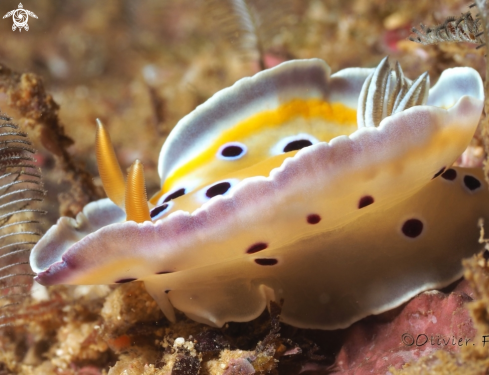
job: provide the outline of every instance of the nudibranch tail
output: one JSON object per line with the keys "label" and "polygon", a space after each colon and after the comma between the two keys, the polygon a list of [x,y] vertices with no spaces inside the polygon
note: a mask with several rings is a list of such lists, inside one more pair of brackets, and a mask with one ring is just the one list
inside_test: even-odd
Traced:
{"label": "nudibranch tail", "polygon": [[120,207],[124,208],[125,183],[123,173],[117,160],[110,136],[100,120],[97,118],[96,149],[96,156],[99,173],[105,191],[108,197],[116,204]]}
{"label": "nudibranch tail", "polygon": [[128,173],[125,203],[126,214],[127,216],[127,221],[134,221],[138,223],[142,223],[145,221],[151,221],[147,199],[146,189],[144,175],[144,169],[142,163],[137,159],[131,166]]}

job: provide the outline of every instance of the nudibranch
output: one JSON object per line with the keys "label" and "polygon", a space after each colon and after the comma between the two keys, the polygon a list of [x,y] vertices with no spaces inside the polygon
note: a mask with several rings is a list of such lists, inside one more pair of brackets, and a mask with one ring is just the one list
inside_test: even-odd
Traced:
{"label": "nudibranch", "polygon": [[142,165],[138,160],[132,165],[125,181],[106,130],[99,123],[97,137],[97,159],[103,185],[109,198],[89,203],[75,219],[62,217],[34,247],[29,262],[40,284],[111,284],[141,280],[170,320],[175,320],[174,307],[193,319],[218,327],[229,321],[248,321],[260,315],[270,300],[283,301],[281,320],[297,327],[328,329],[343,328],[364,317],[394,308],[422,291],[442,287],[462,276],[461,259],[482,250],[478,240],[478,218],[489,218],[489,193],[481,170],[451,167],[472,139],[483,109],[483,85],[479,74],[471,68],[446,69],[432,88],[427,73],[412,81],[404,76],[399,63],[391,67],[386,57],[376,69],[348,68],[331,75],[329,66],[320,59],[290,61],[242,80],[219,92],[180,121],[164,143],[158,163],[162,189],[147,202]]}

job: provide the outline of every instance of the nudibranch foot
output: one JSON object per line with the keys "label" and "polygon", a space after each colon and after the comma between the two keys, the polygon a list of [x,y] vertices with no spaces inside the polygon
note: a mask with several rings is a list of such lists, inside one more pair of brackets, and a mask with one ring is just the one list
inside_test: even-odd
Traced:
{"label": "nudibranch foot", "polygon": [[34,247],[30,262],[40,284],[110,284],[141,280],[170,320],[175,321],[174,308],[201,322],[219,327],[228,321],[246,321],[260,315],[269,300],[284,300],[282,320],[297,327],[331,329],[345,327],[362,317],[391,309],[424,290],[446,285],[461,276],[461,259],[482,249],[477,240],[478,218],[489,218],[489,194],[481,171],[450,167],[470,142],[480,119],[484,100],[482,80],[471,68],[455,68],[445,71],[430,90],[427,73],[413,82],[405,78],[398,63],[392,70],[385,58],[376,70],[349,68],[330,76],[329,67],[319,59],[288,62],[224,89],[179,122],[162,148],[159,169],[163,188],[151,199],[152,211],[146,202],[142,166],[136,161],[125,184],[125,212],[107,199],[89,204],[76,220],[61,218]]}
{"label": "nudibranch foot", "polygon": [[[454,168],[447,175],[454,173],[458,176],[453,180],[438,176],[432,183],[401,203],[388,209],[376,211],[372,209],[363,219],[352,222],[346,227],[317,236],[306,238],[277,250],[264,250],[254,254],[247,262],[237,259],[209,266],[149,278],[148,290],[154,297],[156,288],[164,289],[172,305],[193,319],[214,326],[220,326],[229,321],[248,321],[260,315],[268,300],[260,290],[265,286],[274,290],[276,301],[284,300],[280,320],[297,327],[323,329],[341,329],[368,315],[380,313],[398,306],[423,291],[443,287],[462,277],[461,259],[484,249],[478,241],[477,217],[489,217],[489,195],[482,170]],[[261,266],[255,262],[259,259],[277,259],[278,263],[272,266]],[[480,182],[479,188],[472,190],[466,184],[467,176]],[[453,212],[461,215],[454,221]]]}

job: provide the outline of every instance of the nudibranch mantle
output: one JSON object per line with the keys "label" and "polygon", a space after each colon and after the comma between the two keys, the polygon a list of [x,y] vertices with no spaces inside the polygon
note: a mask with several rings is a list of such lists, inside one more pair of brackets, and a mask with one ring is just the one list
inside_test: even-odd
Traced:
{"label": "nudibranch mantle", "polygon": [[[330,76],[330,68],[320,59],[292,61],[237,82],[234,86],[221,91],[179,122],[163,146],[158,165],[163,189],[151,199],[147,209],[131,202],[145,198],[139,187],[143,172],[138,163],[128,177],[124,207],[119,197],[90,203],[75,219],[61,218],[32,249],[31,265],[41,284],[108,284],[141,280],[170,320],[175,320],[174,307],[200,322],[220,327],[227,321],[249,321],[261,313],[269,300],[284,301],[281,320],[298,327],[329,329],[343,328],[366,316],[391,309],[424,290],[444,286],[462,276],[461,259],[479,251],[477,219],[489,216],[489,197],[481,170],[450,167],[470,142],[478,124],[484,100],[481,77],[471,68],[455,68],[445,71],[430,90],[427,73],[412,81],[404,77],[398,63],[393,71],[385,58],[376,69],[348,68]],[[143,211],[143,219],[134,219],[133,209]]]}

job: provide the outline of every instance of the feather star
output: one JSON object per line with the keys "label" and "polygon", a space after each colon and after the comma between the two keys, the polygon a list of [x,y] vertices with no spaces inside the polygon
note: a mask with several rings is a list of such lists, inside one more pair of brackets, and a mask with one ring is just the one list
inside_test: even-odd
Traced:
{"label": "feather star", "polygon": [[478,218],[489,218],[489,193],[481,170],[450,167],[471,141],[483,110],[483,85],[479,74],[471,68],[446,69],[431,89],[427,73],[412,81],[405,77],[398,62],[392,69],[386,57],[376,69],[348,68],[331,75],[327,63],[318,59],[290,61],[240,81],[216,94],[178,123],[162,147],[159,163],[162,190],[147,202],[142,163],[134,162],[125,181],[106,131],[99,122],[96,142],[98,167],[108,198],[88,204],[75,219],[63,217],[38,241],[29,260],[40,284],[111,284],[141,280],[171,322],[175,320],[174,307],[194,320],[218,327],[229,321],[247,321],[259,316],[270,300],[283,301],[281,320],[300,328],[341,329],[366,316],[394,308],[424,290],[442,287],[462,276],[461,259],[482,250],[478,238]]}

